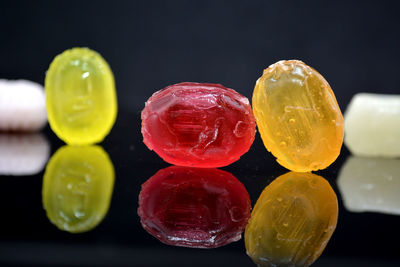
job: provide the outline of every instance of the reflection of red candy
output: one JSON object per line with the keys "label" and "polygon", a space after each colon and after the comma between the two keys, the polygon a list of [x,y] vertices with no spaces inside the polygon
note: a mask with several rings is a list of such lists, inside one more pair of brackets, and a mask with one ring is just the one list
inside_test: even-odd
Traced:
{"label": "reflection of red candy", "polygon": [[198,167],[219,167],[228,165],[237,160],[248,151],[254,139],[256,123],[248,99],[235,91],[218,84],[180,83],[168,87],[155,93],[147,102],[142,112],[142,131],[144,143],[166,161],[176,165]]}
{"label": "reflection of red candy", "polygon": [[143,184],[139,197],[139,206],[138,213],[141,218],[141,223],[145,230],[162,242],[170,245],[203,248],[215,248],[239,240],[250,216],[251,205],[248,193],[243,185],[230,173],[216,169],[200,169],[185,167],[172,166],[161,170]]}

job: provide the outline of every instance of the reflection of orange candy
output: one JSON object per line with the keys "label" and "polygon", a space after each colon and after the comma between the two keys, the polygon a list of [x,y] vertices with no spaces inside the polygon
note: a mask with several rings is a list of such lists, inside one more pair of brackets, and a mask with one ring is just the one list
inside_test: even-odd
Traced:
{"label": "reflection of orange candy", "polygon": [[344,128],[344,121],[335,97],[327,81],[317,71],[300,61],[294,60],[280,61],[268,67],[257,81],[254,91],[252,101],[254,114],[260,134],[267,149],[276,157],[279,164],[293,171],[302,172],[314,171],[320,169],[324,169],[334,162],[339,155],[343,140]]}
{"label": "reflection of orange candy", "polygon": [[336,227],[338,215],[338,207],[336,194],[324,178],[310,173],[298,173],[290,172],[279,177],[266,187],[259,198],[252,212],[250,220],[245,231],[245,243],[247,253],[255,263],[261,266],[309,266],[320,256]]}

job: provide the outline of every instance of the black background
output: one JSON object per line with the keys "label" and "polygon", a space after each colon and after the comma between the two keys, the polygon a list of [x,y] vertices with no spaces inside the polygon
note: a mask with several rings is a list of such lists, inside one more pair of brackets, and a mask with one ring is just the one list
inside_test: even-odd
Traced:
{"label": "black background", "polygon": [[[358,92],[399,93],[400,72],[400,27],[399,5],[394,1],[206,1],[1,1],[0,9],[0,78],[15,79],[29,79],[43,84],[45,73],[54,56],[71,47],[86,46],[100,52],[109,63],[115,75],[120,110],[116,125],[108,138],[102,144],[110,155],[116,170],[116,180],[110,211],[102,223],[90,233],[74,235],[60,231],[47,220],[41,201],[42,174],[30,177],[12,177],[0,176],[0,197],[2,212],[0,223],[0,265],[36,265],[115,266],[119,265],[148,266],[255,266],[246,255],[242,240],[222,248],[211,250],[198,250],[165,246],[142,230],[136,211],[140,185],[158,170],[168,165],[143,145],[140,130],[140,111],[153,92],[171,84],[184,81],[220,83],[237,91],[250,98],[256,80],[267,66],[281,59],[299,59],[318,70],[329,82],[343,111],[353,95]],[[341,157],[327,169],[318,173],[327,179],[338,194],[340,211],[337,229],[323,254],[314,266],[399,266],[398,247],[400,217],[371,213],[351,213],[344,210],[335,181],[338,171],[348,155],[347,149],[343,147]],[[265,149],[258,134],[251,150],[239,161],[223,169],[233,173],[247,188],[254,204],[263,188],[274,178],[286,172]],[[47,126],[44,132],[50,141],[53,153],[62,144]]]}

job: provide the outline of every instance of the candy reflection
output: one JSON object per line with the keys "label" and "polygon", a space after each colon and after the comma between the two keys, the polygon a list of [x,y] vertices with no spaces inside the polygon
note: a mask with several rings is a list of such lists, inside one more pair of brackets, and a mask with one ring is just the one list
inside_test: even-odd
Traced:
{"label": "candy reflection", "polygon": [[102,220],[108,211],[112,195],[114,180],[114,168],[106,152],[100,146],[87,146],[83,147],[65,146],[59,149],[52,157],[46,167],[43,182],[43,189],[42,193],[43,203],[47,216],[52,223],[62,230],[74,233],[86,232],[96,227]]}
{"label": "candy reflection", "polygon": [[4,133],[0,135],[0,175],[13,175],[15,176],[32,175],[36,174],[42,171],[49,157],[50,151],[50,146],[44,135],[39,133],[33,134],[8,134]]}
{"label": "candy reflection", "polygon": [[320,256],[336,227],[338,212],[337,196],[327,181],[322,177],[309,173],[298,173],[290,172],[279,177],[264,189],[256,203],[245,231],[245,242],[247,254],[251,257],[254,262],[260,266],[309,266]]}
{"label": "candy reflection", "polygon": [[340,172],[338,180],[338,185],[344,202],[344,206],[350,211],[357,212],[362,212],[369,211],[400,215],[400,159],[369,158],[355,157],[352,156],[347,159]]}
{"label": "candy reflection", "polygon": [[185,167],[172,166],[159,171],[142,185],[142,189],[139,196],[139,207],[138,211],[143,228],[149,233],[164,243],[177,246],[204,248],[212,248],[222,246],[230,243],[239,240],[250,215],[251,205],[248,193],[243,185],[230,173],[216,169],[201,169]]}

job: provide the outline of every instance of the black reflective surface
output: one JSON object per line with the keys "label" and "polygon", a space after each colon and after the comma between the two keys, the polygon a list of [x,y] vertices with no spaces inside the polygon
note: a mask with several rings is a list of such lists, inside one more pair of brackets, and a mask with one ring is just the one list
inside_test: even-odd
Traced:
{"label": "black reflective surface", "polygon": [[[222,247],[208,250],[176,247],[165,245],[147,233],[142,227],[137,213],[139,192],[142,184],[159,170],[168,166],[154,153],[148,150],[142,142],[139,113],[130,113],[121,111],[114,129],[102,144],[104,150],[108,153],[115,168],[115,184],[108,213],[95,229],[85,233],[73,234],[60,230],[47,219],[42,200],[42,186],[44,170],[35,175],[13,176],[1,175],[1,198],[3,218],[0,229],[0,264],[5,265],[51,266],[55,265],[70,266],[228,266],[255,266],[246,254],[243,239]],[[337,185],[338,174],[349,154],[344,146],[340,158],[327,169],[316,173],[327,179],[337,194],[339,202],[339,215],[337,227],[325,250],[313,266],[398,266],[399,262],[396,240],[400,235],[400,216],[371,212],[359,213],[351,212],[343,205],[342,194]],[[273,179],[286,172],[265,149],[258,134],[255,142],[249,152],[243,156],[241,160],[223,169],[229,171],[243,183],[249,193],[253,206],[262,191]],[[51,147],[51,155],[64,144],[46,126],[44,133]],[[390,203],[398,207],[400,202]],[[374,194],[386,194],[382,191]]]}
{"label": "black reflective surface", "polygon": [[[141,185],[158,171],[169,166],[143,144],[140,129],[140,111],[152,93],[168,85],[183,81],[220,83],[250,98],[257,78],[268,65],[283,59],[300,59],[320,72],[330,84],[343,112],[354,94],[360,92],[399,93],[400,27],[399,5],[397,1],[264,1],[219,1],[215,0],[193,1],[50,1],[2,1],[0,5],[0,78],[13,79],[28,79],[43,84],[46,71],[54,56],[71,47],[87,46],[101,53],[108,62],[114,72],[120,109],[116,124],[110,134],[101,145],[108,154],[115,168],[115,179],[109,210],[97,227],[85,233],[75,234],[60,230],[50,222],[43,207],[42,194],[44,170],[36,170],[64,144],[46,127],[43,133],[46,138],[34,137],[35,142],[21,150],[9,146],[20,142],[20,137],[0,136],[0,191],[1,218],[0,223],[0,266],[255,266],[245,252],[243,240],[212,250],[183,248],[164,245],[142,228],[137,211]],[[393,181],[400,176],[397,163],[376,164],[386,168],[382,186],[375,180],[362,180],[368,168],[357,160],[350,160],[348,150],[343,146],[340,157],[325,170],[316,173],[327,179],[337,194],[339,203],[339,215],[337,227],[325,250],[313,266],[400,266],[398,247],[400,216],[391,214],[399,210],[400,202],[396,199],[400,190]],[[275,178],[287,172],[266,150],[258,133],[253,146],[239,161],[223,169],[231,173],[245,185],[253,206],[263,189]],[[368,209],[364,214],[347,210]],[[27,163],[25,159],[35,153],[34,160]],[[379,177],[379,168],[374,166],[373,170]],[[383,207],[386,201],[391,205],[388,209]],[[358,203],[374,203],[366,207]],[[361,174],[352,173],[359,167]],[[8,176],[10,172],[23,176]],[[394,179],[388,184],[390,175]]]}

